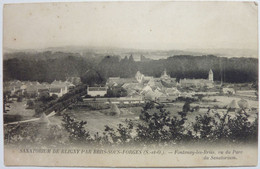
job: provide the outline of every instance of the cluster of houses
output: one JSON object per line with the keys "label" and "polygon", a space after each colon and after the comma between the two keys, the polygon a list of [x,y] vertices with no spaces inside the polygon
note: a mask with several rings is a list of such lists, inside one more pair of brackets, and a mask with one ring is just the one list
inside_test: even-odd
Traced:
{"label": "cluster of houses", "polygon": [[[102,97],[106,95],[108,88],[112,88],[118,86],[124,88],[127,92],[127,98],[139,98],[153,100],[162,101],[160,102],[176,100],[179,97],[193,97],[197,93],[197,94],[202,92],[190,92],[181,89],[184,87],[202,87],[213,88],[214,84],[213,71],[209,70],[208,79],[182,79],[178,82],[173,78],[168,75],[166,70],[164,70],[159,78],[157,78],[150,76],[146,76],[139,71],[138,70],[134,78],[130,78],[110,77],[107,81],[106,86],[100,87],[88,87],[87,90],[88,95],[95,97],[100,96]],[[71,89],[80,84],[81,82],[79,77],[70,77],[63,81],[59,81],[55,80],[51,83],[43,83],[27,81],[21,81],[17,80],[5,82],[4,87],[4,92],[10,92],[10,95],[13,96],[25,95],[31,97],[35,97],[39,96],[42,92],[48,92],[50,96],[55,95],[60,97],[67,93]],[[233,94],[236,92],[231,88],[223,88],[223,94]],[[214,94],[217,92],[213,92]]]}
{"label": "cluster of houses", "polygon": [[107,87],[102,87],[102,90],[93,87],[89,89],[89,95],[94,96],[98,95],[103,96],[105,95],[108,87],[121,86],[122,87],[127,90],[128,97],[142,97],[145,99],[161,101],[167,101],[174,100],[180,96],[185,97],[192,97],[192,93],[185,92],[181,92],[176,88],[183,87],[193,86],[198,87],[202,87],[206,86],[206,87],[210,88],[214,87],[213,72],[211,69],[209,72],[208,79],[181,79],[179,83],[177,82],[175,78],[170,77],[165,70],[164,70],[159,78],[157,78],[150,76],[146,76],[139,71],[138,70],[134,78],[130,78],[110,77],[106,84]]}
{"label": "cluster of houses", "polygon": [[50,84],[45,82],[41,83],[40,83],[36,81],[22,81],[16,80],[12,81],[4,82],[4,86],[3,88],[4,92],[9,92],[10,94],[10,96],[21,96],[36,97],[45,92],[49,93],[50,96],[55,95],[57,95],[59,97],[63,96],[65,94],[71,89],[73,88],[80,83],[78,80],[80,78],[74,78],[70,77],[65,81],[59,81],[55,80],[51,83]]}
{"label": "cluster of houses", "polygon": [[[214,86],[214,79],[213,72],[210,68],[208,75],[208,79],[180,79],[179,83],[178,81],[177,83],[176,78],[173,78],[168,75],[166,71],[167,70],[164,70],[161,76],[162,77],[157,78],[150,76],[146,76],[139,71],[138,70],[134,78],[126,78],[114,77],[110,77],[107,82],[108,87],[109,86],[114,85],[119,85],[129,83],[133,83],[136,85],[137,83],[142,84],[155,85],[156,82],[160,82],[161,84],[162,85],[168,88],[177,87],[177,86],[184,87],[189,87],[193,86],[198,87],[203,87],[205,86],[209,88],[213,88]],[[156,84],[159,88],[160,86],[160,84]]]}

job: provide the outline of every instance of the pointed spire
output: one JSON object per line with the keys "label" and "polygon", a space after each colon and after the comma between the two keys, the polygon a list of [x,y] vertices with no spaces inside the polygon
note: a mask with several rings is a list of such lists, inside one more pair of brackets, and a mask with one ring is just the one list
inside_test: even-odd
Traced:
{"label": "pointed spire", "polygon": [[211,68],[209,71],[208,78],[208,80],[213,82],[214,81],[213,72]]}
{"label": "pointed spire", "polygon": [[212,68],[211,70],[210,68],[209,74],[213,74]]}

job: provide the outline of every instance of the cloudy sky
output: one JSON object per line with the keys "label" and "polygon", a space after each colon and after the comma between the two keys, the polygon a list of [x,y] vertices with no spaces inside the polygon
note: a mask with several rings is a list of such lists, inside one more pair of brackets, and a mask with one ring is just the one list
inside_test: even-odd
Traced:
{"label": "cloudy sky", "polygon": [[29,4],[13,4],[4,6],[4,47],[15,49],[41,49],[49,47],[72,46],[87,46],[110,47],[148,49],[199,49],[216,48],[257,49],[258,44],[257,25],[257,6],[252,2],[104,2],[89,2],[87,3],[61,3]]}

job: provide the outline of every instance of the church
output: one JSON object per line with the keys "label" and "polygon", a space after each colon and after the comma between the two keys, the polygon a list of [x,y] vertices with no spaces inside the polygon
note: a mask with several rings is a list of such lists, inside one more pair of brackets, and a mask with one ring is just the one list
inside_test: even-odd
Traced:
{"label": "church", "polygon": [[214,77],[212,69],[210,69],[208,75],[208,79],[189,79],[183,78],[185,79],[180,79],[180,86],[185,87],[189,87],[193,86],[198,87],[204,87],[213,88],[214,86]]}

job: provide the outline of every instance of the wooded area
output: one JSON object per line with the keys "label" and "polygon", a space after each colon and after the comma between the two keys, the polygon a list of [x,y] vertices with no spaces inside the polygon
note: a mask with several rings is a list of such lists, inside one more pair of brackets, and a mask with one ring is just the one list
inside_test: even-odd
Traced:
{"label": "wooded area", "polygon": [[254,58],[230,58],[218,57],[211,55],[200,56],[182,55],[168,57],[167,59],[153,60],[143,62],[134,60],[132,55],[123,59],[119,56],[91,57],[83,57],[78,54],[58,52],[51,53],[53,52],[29,53],[18,53],[7,54],[9,59],[3,61],[4,77],[4,81],[18,79],[16,80],[28,81],[51,82],[55,80],[64,80],[70,76],[80,76],[83,83],[104,83],[108,77],[115,77],[128,78],[133,77],[138,70],[148,76],[160,77],[161,74],[165,68],[171,77],[175,77],[178,80],[184,78],[201,78],[206,79],[208,75],[208,71],[212,69],[214,73],[214,81],[221,81],[221,77],[224,82],[238,83],[251,82],[257,81],[258,73],[258,59]]}

